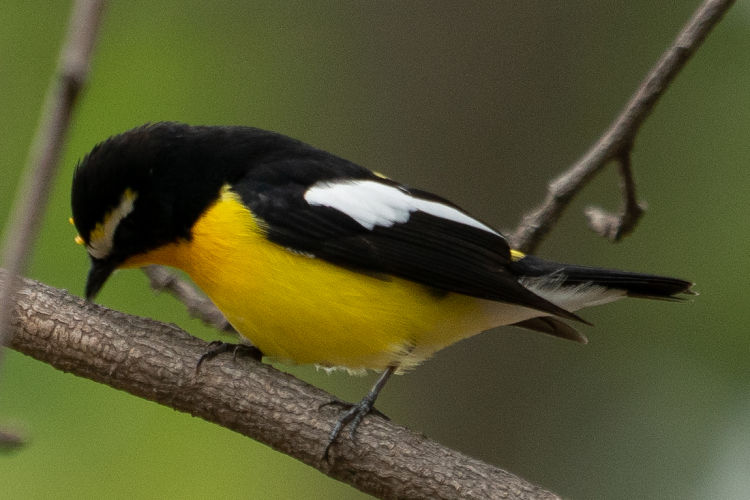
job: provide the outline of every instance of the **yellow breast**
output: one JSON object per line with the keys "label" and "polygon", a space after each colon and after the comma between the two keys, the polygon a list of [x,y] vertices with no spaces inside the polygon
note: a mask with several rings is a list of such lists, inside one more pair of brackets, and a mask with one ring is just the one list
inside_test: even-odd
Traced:
{"label": "yellow breast", "polygon": [[203,214],[193,227],[192,240],[168,245],[128,260],[127,267],[153,263],[173,266],[184,270],[211,299],[238,331],[268,356],[293,362],[346,367],[350,369],[383,369],[394,362],[404,369],[414,366],[440,348],[493,326],[485,301],[458,294],[437,294],[424,286],[394,277],[377,277],[356,272],[307,255],[289,250],[266,239],[262,221],[255,218],[235,193],[225,187],[218,201]]}

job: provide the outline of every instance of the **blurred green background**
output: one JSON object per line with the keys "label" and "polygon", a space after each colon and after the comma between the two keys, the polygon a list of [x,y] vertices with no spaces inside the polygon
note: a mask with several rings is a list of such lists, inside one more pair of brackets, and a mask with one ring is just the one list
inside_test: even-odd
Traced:
{"label": "blurred green background", "polygon": [[[108,8],[88,87],[81,101],[28,275],[81,295],[87,268],[85,251],[73,244],[74,230],[68,225],[70,180],[76,160],[107,136],[149,121],[176,120],[197,124],[246,124],[283,132],[406,182],[442,194],[501,229],[509,230],[544,197],[546,183],[580,156],[609,123],[697,5],[698,1],[562,2],[380,2],[176,1],[112,2]],[[747,287],[750,259],[750,177],[747,166],[750,138],[750,6],[739,1],[678,78],[639,134],[633,158],[641,197],[650,207],[635,233],[617,246],[588,231],[581,211],[590,204],[618,207],[618,178],[610,168],[580,195],[538,252],[545,257],[680,276],[695,281],[702,296],[683,304],[632,300],[584,312],[597,328],[584,328],[591,341],[586,347],[514,329],[495,330],[446,349],[413,373],[390,382],[378,407],[400,423],[468,454],[496,464],[569,498],[745,498],[750,488],[750,350]],[[21,430],[28,438],[28,446],[0,457],[3,498],[202,498],[356,498],[364,495],[262,445],[220,427],[54,369],[9,350],[0,375],[0,425]],[[6,218],[71,9],[68,2],[5,0],[0,17],[0,221]],[[118,272],[98,299],[108,307],[176,323],[206,340],[218,336],[192,319],[174,299],[151,292],[141,272]],[[374,379],[317,373],[313,367],[280,367],[352,401],[360,398]]]}

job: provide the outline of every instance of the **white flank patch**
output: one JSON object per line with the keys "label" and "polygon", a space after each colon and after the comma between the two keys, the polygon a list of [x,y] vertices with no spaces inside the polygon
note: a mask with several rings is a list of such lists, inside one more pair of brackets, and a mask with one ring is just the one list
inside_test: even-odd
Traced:
{"label": "white flank patch", "polygon": [[119,205],[105,215],[104,220],[96,225],[89,235],[89,241],[87,248],[88,253],[94,258],[101,259],[107,256],[112,249],[114,234],[120,222],[133,211],[135,199],[137,198],[137,194],[128,188],[123,193]]}
{"label": "white flank patch", "polygon": [[312,253],[295,249],[290,247],[285,247],[287,251],[293,254],[301,256],[308,258],[315,258],[315,255]]}
{"label": "white flank patch", "polygon": [[626,297],[626,291],[619,289],[613,289],[591,283],[584,283],[576,285],[567,285],[563,283],[564,276],[556,274],[532,278],[524,278],[520,279],[521,284],[536,294],[558,306],[569,311],[575,311],[587,307],[601,305]]}
{"label": "white flank patch", "polygon": [[331,207],[347,215],[369,230],[372,230],[375,226],[390,227],[395,224],[407,222],[413,212],[420,211],[437,217],[477,228],[501,236],[496,231],[459,210],[439,202],[422,199],[412,196],[404,189],[369,180],[322,182],[314,185],[305,192],[304,198],[310,205]]}

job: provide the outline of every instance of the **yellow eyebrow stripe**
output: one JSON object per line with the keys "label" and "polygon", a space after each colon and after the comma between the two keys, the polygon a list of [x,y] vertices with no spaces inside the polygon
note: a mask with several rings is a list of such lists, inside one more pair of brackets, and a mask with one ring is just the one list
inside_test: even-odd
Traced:
{"label": "yellow eyebrow stripe", "polygon": [[106,213],[103,220],[95,225],[88,235],[88,242],[87,249],[90,255],[96,258],[101,259],[108,255],[112,248],[114,234],[120,221],[131,213],[134,208],[134,203],[137,197],[137,193],[130,188],[126,188],[121,197],[119,205]]}

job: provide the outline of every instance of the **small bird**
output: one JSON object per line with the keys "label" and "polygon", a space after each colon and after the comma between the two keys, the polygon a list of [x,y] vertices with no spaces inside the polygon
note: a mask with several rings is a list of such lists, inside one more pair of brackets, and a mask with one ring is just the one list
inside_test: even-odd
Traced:
{"label": "small bird", "polygon": [[[376,397],[391,375],[409,370],[450,344],[497,326],[513,325],[584,343],[588,340],[565,320],[584,322],[574,311],[629,296],[668,299],[691,292],[692,283],[674,278],[552,262],[511,249],[504,236],[446,199],[404,185],[344,159],[278,133],[248,127],[195,126],[166,122],[147,124],[112,137],[95,146],[77,165],[72,183],[72,212],[80,243],[84,244],[91,261],[84,294],[91,301],[115,269],[160,264],[182,269],[208,295],[236,330],[264,355],[282,361],[348,369],[353,372],[382,371],[382,375],[364,399],[343,411],[331,432],[325,454],[347,424],[352,437],[362,418],[372,410]],[[223,346],[207,353],[202,360],[224,350]]]}

